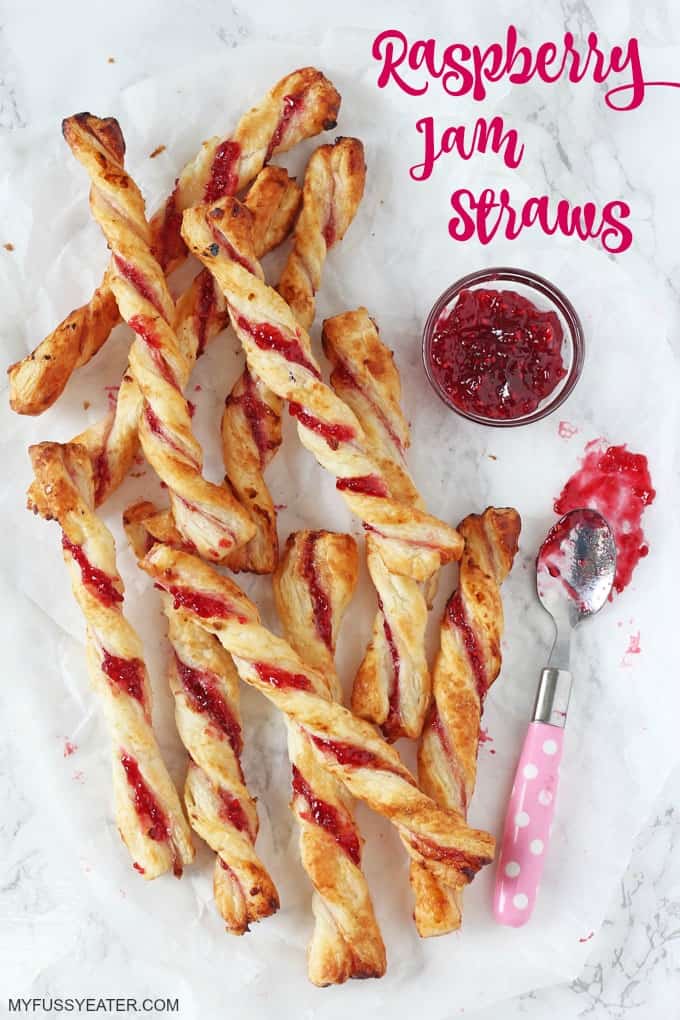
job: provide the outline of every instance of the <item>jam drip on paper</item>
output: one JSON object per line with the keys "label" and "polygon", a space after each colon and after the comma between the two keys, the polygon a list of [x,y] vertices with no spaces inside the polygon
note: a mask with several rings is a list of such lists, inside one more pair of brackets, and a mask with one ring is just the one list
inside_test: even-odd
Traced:
{"label": "jam drip on paper", "polygon": [[640,560],[650,552],[642,528],[641,520],[644,510],[654,501],[656,493],[653,487],[646,456],[630,452],[625,445],[609,446],[601,439],[595,439],[586,446],[584,459],[576,473],[568,480],[554,504],[555,513],[563,515],[574,509],[585,507],[599,511],[609,524],[614,536],[617,554],[616,574],[613,587],[619,594],[627,587]]}

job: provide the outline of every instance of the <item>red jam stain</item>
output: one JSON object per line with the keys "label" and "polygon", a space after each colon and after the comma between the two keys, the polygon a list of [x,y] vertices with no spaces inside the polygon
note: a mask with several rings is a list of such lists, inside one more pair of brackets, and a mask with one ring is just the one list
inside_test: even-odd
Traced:
{"label": "red jam stain", "polygon": [[64,744],[63,757],[66,758],[72,756],[78,749],[78,745],[68,740],[66,740]]}
{"label": "red jam stain", "polygon": [[208,328],[211,315],[215,307],[215,286],[211,275],[208,270],[203,270],[200,276],[199,290],[196,315],[197,357],[204,352],[208,338]]}
{"label": "red jam stain", "polygon": [[218,597],[199,592],[193,589],[176,586],[170,586],[165,588],[173,598],[173,609],[187,609],[203,619],[215,618],[224,619],[231,617],[235,617],[239,623],[247,623],[247,618],[237,612],[225,600]]}
{"label": "red jam stain", "polygon": [[144,409],[144,414],[147,423],[151,431],[163,442],[183,458],[189,462],[197,465],[194,459],[174,438],[165,427],[163,423],[158,417],[150,404],[146,403]]}
{"label": "red jam stain", "polygon": [[652,504],[656,494],[652,484],[647,459],[644,455],[628,451],[625,445],[605,447],[604,440],[595,440],[586,445],[584,458],[579,469],[567,482],[554,505],[555,512],[562,515],[573,509],[585,507],[599,511],[608,522],[614,535],[617,553],[617,559],[614,589],[620,593],[626,588],[638,563],[649,551],[641,525],[642,515],[646,507]]}
{"label": "red jam stain", "polygon": [[456,591],[447,605],[446,612],[449,621],[460,633],[475,680],[476,688],[481,701],[483,701],[488,688],[488,680],[482,652],[477,637],[469,623],[462,601],[460,592]]}
{"label": "red jam stain", "polygon": [[82,547],[71,542],[67,537],[63,534],[62,543],[64,550],[68,551],[80,568],[83,583],[99,600],[103,605],[110,607],[123,601],[123,596],[116,588],[112,577],[100,569],[93,566],[84,554]]}
{"label": "red jam stain", "polygon": [[633,664],[629,656],[641,654],[640,635],[639,630],[638,632],[629,636],[629,642],[625,652],[621,661],[621,666],[629,669]]}
{"label": "red jam stain", "polygon": [[360,768],[372,768],[383,771],[393,772],[415,785],[415,781],[402,772],[398,767],[381,758],[372,751],[347,743],[323,738],[310,733],[309,735],[312,741],[323,753],[332,757],[340,764]]}
{"label": "red jam stain", "polygon": [[533,412],[567,373],[562,357],[563,330],[555,312],[541,312],[529,301],[515,292],[479,289],[462,291],[454,307],[443,314],[436,325],[431,348],[431,366],[434,377],[453,403],[462,410],[498,420],[520,417]]}
{"label": "red jam stain", "polygon": [[331,380],[334,386],[337,384],[346,388],[360,391],[365,399],[371,406],[374,414],[381,421],[382,425],[396,448],[402,455],[406,452],[401,438],[395,431],[380,405],[375,401],[367,390],[363,389],[346,364],[338,362],[331,374]]}
{"label": "red jam stain", "polygon": [[308,370],[315,378],[320,379],[320,372],[310,360],[297,338],[286,337],[283,332],[267,322],[256,323],[249,320],[244,315],[236,314],[236,321],[239,328],[248,334],[259,348],[265,350],[272,350],[281,354],[287,361],[298,364]]}
{"label": "red jam stain", "polygon": [[480,727],[479,734],[479,744],[483,744],[493,742],[493,737],[491,737],[486,729]]}
{"label": "red jam stain", "polygon": [[208,716],[210,720],[228,740],[236,757],[240,756],[243,744],[241,729],[227,702],[220,692],[218,677],[210,671],[197,669],[188,665],[175,655],[177,671],[190,703],[194,710]]}
{"label": "red jam stain", "polygon": [[144,706],[145,702],[145,671],[143,662],[137,658],[128,659],[112,655],[107,650],[102,649],[101,669],[113,684],[125,693],[137,700]]}
{"label": "red jam stain", "polygon": [[133,862],[133,867],[139,874],[144,875],[145,873],[145,869],[141,865],[136,862]]}
{"label": "red jam stain", "polygon": [[281,144],[283,136],[288,127],[290,121],[294,114],[301,108],[304,95],[305,92],[283,96],[283,108],[278,122],[269,142],[265,157],[264,162],[267,163],[274,153]]}
{"label": "red jam stain", "polygon": [[293,688],[294,689],[311,691],[313,689],[310,681],[304,674],[294,673],[288,671],[266,663],[258,662],[253,662],[253,667],[262,681],[277,689]]}
{"label": "red jam stain", "polygon": [[392,667],[392,678],[388,698],[388,714],[382,728],[385,734],[389,740],[394,740],[401,734],[400,711],[400,691],[399,687],[400,671],[400,654],[390,625],[387,619],[381,597],[378,594],[377,598],[379,609],[383,617],[383,629],[386,641],[389,649]]}
{"label": "red jam stain", "polygon": [[292,765],[292,787],[294,794],[305,800],[308,806],[308,811],[300,814],[307,820],[315,823],[326,830],[358,868],[361,858],[361,848],[359,839],[356,829],[346,814],[327,802],[317,797],[312,789],[295,765]]}
{"label": "red jam stain", "polygon": [[382,479],[378,475],[372,474],[370,475],[342,478],[338,478],[336,482],[336,488],[340,491],[348,491],[378,498],[388,498],[389,495],[387,487]]}
{"label": "red jam stain", "polygon": [[166,382],[174,388],[179,388],[174,373],[162,352],[162,344],[154,327],[153,322],[143,315],[135,315],[128,320],[128,324],[143,341],[147,345],[150,354],[158,372],[164,378]]}
{"label": "red jam stain", "polygon": [[219,812],[220,816],[232,824],[239,832],[244,832],[252,839],[248,818],[239,800],[228,791],[224,789],[219,789],[219,795],[221,806]]}
{"label": "red jam stain", "polygon": [[238,189],[239,179],[239,164],[241,152],[239,144],[232,140],[226,140],[217,147],[212,163],[210,175],[204,191],[204,202],[209,203],[217,201],[221,197],[235,194]]}
{"label": "red jam stain", "polygon": [[329,650],[333,652],[332,615],[328,595],[320,581],[318,571],[315,564],[315,546],[320,536],[320,532],[310,532],[306,538],[303,547],[301,561],[301,574],[308,587],[312,604],[315,627],[321,639]]}
{"label": "red jam stain", "polygon": [[269,439],[266,424],[266,419],[275,420],[277,416],[269,405],[259,397],[255,383],[249,371],[245,369],[242,376],[244,387],[244,392],[237,396],[228,395],[226,402],[227,407],[232,404],[241,406],[248,423],[252,437],[257,447],[261,468],[266,465],[270,451],[276,448],[277,443]]}
{"label": "red jam stain", "polygon": [[565,420],[560,420],[558,427],[558,434],[560,438],[567,439],[571,439],[578,433],[579,429],[567,421]]}
{"label": "red jam stain", "polygon": [[409,840],[411,844],[421,855],[427,859],[451,865],[471,882],[484,863],[488,863],[488,859],[474,854],[466,853],[455,847],[442,846],[424,837],[412,835]]}
{"label": "red jam stain", "polygon": [[172,263],[184,257],[187,250],[181,235],[182,214],[178,204],[178,183],[175,181],[175,186],[165,205],[160,222],[160,226],[153,247],[153,252],[164,271]]}
{"label": "red jam stain", "polygon": [[147,827],[146,832],[148,837],[158,842],[162,842],[168,840],[170,833],[168,821],[158,802],[142,776],[138,763],[133,757],[123,752],[120,758],[128,783],[134,792],[134,806],[141,821]]}
{"label": "red jam stain", "polygon": [[336,423],[328,424],[310,414],[298,402],[289,402],[289,414],[294,417],[304,426],[322,437],[331,449],[336,450],[342,442],[351,442],[355,437],[355,432],[352,427]]}
{"label": "red jam stain", "polygon": [[117,405],[117,400],[120,387],[119,385],[112,385],[110,386],[105,386],[104,391],[107,396],[107,400],[109,411],[115,412]]}
{"label": "red jam stain", "polygon": [[123,277],[128,280],[141,296],[150,303],[163,318],[164,314],[160,301],[145,276],[136,266],[122,258],[118,254],[114,254],[114,259],[116,266]]}
{"label": "red jam stain", "polygon": [[579,938],[579,943],[585,943],[591,940],[594,936],[594,931],[590,931],[587,936]]}
{"label": "red jam stain", "polygon": [[[210,224],[211,231],[217,243],[226,253],[230,259],[254,275],[256,269],[255,265],[239,252],[222,231],[217,228],[211,219]],[[211,250],[211,254],[218,255],[218,250]]]}

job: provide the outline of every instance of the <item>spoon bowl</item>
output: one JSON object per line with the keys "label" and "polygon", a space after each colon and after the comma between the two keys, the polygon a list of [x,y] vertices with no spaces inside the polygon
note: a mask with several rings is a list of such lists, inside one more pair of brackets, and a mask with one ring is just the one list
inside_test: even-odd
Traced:
{"label": "spoon bowl", "polygon": [[566,617],[565,622],[573,628],[585,618],[598,612],[605,604],[610,594],[616,571],[616,547],[610,525],[598,511],[583,508],[571,511],[562,517],[549,532],[540,549],[537,559],[537,591],[540,601],[557,623]]}

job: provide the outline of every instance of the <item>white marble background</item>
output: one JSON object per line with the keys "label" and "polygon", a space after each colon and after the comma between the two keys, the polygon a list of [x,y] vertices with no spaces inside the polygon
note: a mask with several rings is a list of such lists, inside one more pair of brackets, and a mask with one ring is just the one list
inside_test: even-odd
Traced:
{"label": "white marble background", "polygon": [[[251,3],[247,8],[212,2],[92,3],[38,3],[13,1],[0,12],[0,129],[10,132],[84,108],[98,109],[115,91],[176,64],[222,54],[245,41],[279,39],[322,46],[330,22],[350,37],[391,26],[441,38],[495,38],[508,21],[531,28],[532,39],[553,38],[569,27],[578,37],[594,29],[611,42],[636,34],[653,77],[680,78],[680,13],[669,3],[516,3],[511,0],[494,0],[471,12],[449,3],[371,3],[343,0],[341,7],[310,3]],[[603,928],[591,939],[588,961],[581,975],[571,983],[537,991],[480,1012],[465,1011],[478,1019],[515,1018],[631,1017],[638,1020],[680,1017],[680,813],[680,769],[674,770],[648,819],[640,818],[641,830]],[[127,957],[123,940],[82,884],[80,864],[55,853],[45,836],[44,807],[34,784],[27,784],[18,772],[10,744],[0,741],[0,779],[3,808],[0,830],[0,996],[12,993],[12,974],[6,971],[18,943],[33,960],[33,995],[77,993],[79,978],[87,988],[107,988],[107,977],[127,973],[125,994],[145,994],[154,975],[148,959],[141,973]],[[601,204],[620,192],[635,209],[636,244],[626,256],[625,269],[653,290],[673,318],[672,343],[678,356],[678,296],[680,260],[676,243],[678,146],[666,138],[666,130],[678,120],[678,94],[652,94],[640,112],[606,120],[590,108],[556,119],[561,110],[527,110],[527,122],[536,124],[555,143],[544,148],[545,185],[555,194],[590,196]],[[602,132],[579,131],[578,114],[601,118]],[[182,984],[170,989],[163,975],[162,994],[182,994]],[[79,68],[78,78],[60,73],[64,66]],[[31,960],[21,959],[24,974],[31,970]]]}

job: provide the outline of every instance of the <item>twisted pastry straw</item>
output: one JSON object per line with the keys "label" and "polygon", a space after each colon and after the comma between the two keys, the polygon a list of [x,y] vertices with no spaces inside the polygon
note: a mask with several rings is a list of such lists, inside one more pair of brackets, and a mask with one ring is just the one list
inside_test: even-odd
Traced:
{"label": "twisted pastry straw", "polygon": [[114,538],[93,511],[91,463],[82,447],[44,442],[29,449],[34,472],[51,516],[62,527],[64,559],[69,569],[73,591],[87,623],[87,659],[91,680],[101,699],[112,739],[115,812],[117,828],[133,859],[135,869],[150,880],[172,868],[177,876],[194,857],[189,828],[183,815],[177,794],[164,764],[151,725],[151,695],[140,639],[122,613],[124,587],[116,568]]}
{"label": "twisted pastry straw", "polygon": [[[260,102],[242,117],[232,135],[225,138],[215,137],[204,143],[196,157],[182,170],[168,199],[151,220],[151,234],[154,252],[164,271],[168,274],[184,260],[186,252],[180,233],[182,211],[200,201],[213,201],[222,196],[235,193],[250,183],[274,154],[287,151],[303,139],[335,127],[341,98],[330,82],[317,69],[306,67],[295,71],[281,79]],[[108,270],[102,282],[88,303],[73,312],[25,358],[8,369],[11,407],[19,414],[40,415],[57,400],[74,370],[86,364],[101,347],[120,317]],[[124,148],[120,148],[119,163],[123,160]],[[119,133],[116,144],[123,146]]]}
{"label": "twisted pastry straw", "polygon": [[[362,839],[352,813],[352,802],[343,785],[322,766],[304,730],[288,722],[289,753],[293,769],[293,807],[300,826],[301,861],[314,886],[313,907],[315,927],[308,951],[308,971],[311,982],[319,986],[342,983],[349,978],[381,977],[386,967],[385,951],[361,865]],[[292,648],[324,678],[330,699],[341,702],[341,690],[334,663],[335,642],[342,617],[356,585],[358,570],[357,545],[350,536],[323,531],[301,531],[290,536],[273,580],[278,612]]]}
{"label": "twisted pastry straw", "polygon": [[[121,380],[114,411],[71,440],[86,447],[92,461],[95,481],[95,506],[101,505],[119,486],[128,473],[138,449],[138,425],[143,399],[136,382],[128,370]],[[224,329],[229,320],[225,300],[215,287],[210,272],[202,270],[178,299],[175,310],[174,331],[185,361],[180,386],[184,389],[193,365],[210,341]],[[248,193],[244,203],[253,214],[253,240],[258,257],[278,246],[290,232],[301,198],[301,190],[282,167],[267,166],[259,174]],[[29,502],[40,512],[40,495],[37,487],[33,485],[29,491]]]}
{"label": "twisted pastry straw", "polygon": [[469,881],[494,855],[494,838],[487,833],[470,829],[457,813],[441,808],[420,791],[395,750],[374,731],[372,726],[328,698],[327,684],[322,674],[305,664],[286,641],[273,635],[261,625],[256,607],[232,581],[223,577],[197,557],[157,543],[139,564],[158,585],[172,596],[174,608],[183,610],[191,619],[214,635],[232,656],[241,680],[258,689],[300,727],[326,769],[344,784],[350,793],[393,822],[411,858],[425,865],[444,881],[453,881],[461,869]]}
{"label": "twisted pastry straw", "polygon": [[[254,849],[259,824],[255,802],[246,788],[240,760],[243,743],[239,704],[238,676],[230,656],[214,637],[191,621],[184,613],[173,609],[172,598],[163,592],[162,604],[168,623],[168,636],[173,652],[169,666],[169,682],[175,701],[175,716],[179,733],[190,759],[184,794],[190,824],[216,854],[214,870],[214,892],[217,905],[229,932],[240,935],[248,931],[250,924],[277,911],[279,904],[276,888]],[[157,511],[153,504],[142,502],[128,508],[124,515],[125,529],[135,554],[141,558],[149,548],[149,535],[144,522]]]}
{"label": "twisted pastry straw", "polygon": [[[461,562],[458,588],[450,598],[441,624],[440,647],[434,671],[434,700],[419,748],[419,780],[422,787],[437,803],[466,817],[475,784],[481,715],[486,694],[499,673],[501,665],[500,643],[503,629],[503,610],[499,587],[510,571],[517,549],[521,523],[518,513],[513,509],[488,508],[482,515],[468,515],[458,527],[466,544]],[[412,861],[410,877],[415,896],[415,920],[420,935],[424,937],[441,934],[457,929],[461,925],[462,891],[466,876],[453,872],[449,879],[443,880]]]}
{"label": "twisted pastry straw", "polygon": [[[293,246],[277,288],[289,305],[298,323],[308,330],[314,319],[316,293],[320,285],[322,269],[329,249],[343,238],[355,215],[363,194],[366,170],[362,142],[353,138],[337,138],[334,144],[320,146],[311,156],[304,176],[302,209],[296,225]],[[246,367],[227,398],[222,421],[223,457],[226,471],[243,505],[250,508],[257,530],[255,536],[231,557],[231,569],[271,574],[278,560],[278,545],[275,508],[263,475],[281,444],[281,400],[256,376]]]}
{"label": "twisted pastry straw", "polygon": [[92,180],[90,207],[112,250],[111,284],[121,313],[137,335],[129,352],[129,370],[145,400],[139,418],[139,435],[144,455],[169,490],[174,519],[180,532],[201,554],[213,560],[224,560],[233,547],[248,541],[254,530],[247,514],[228,489],[209,482],[202,477],[202,450],[192,431],[190,410],[181,390],[188,376],[188,365],[171,325],[175,310],[163,272],[149,246],[149,233],[141,196],[124,218],[114,203],[119,192],[140,193],[118,159],[119,153],[108,146],[108,124],[87,113],[65,119],[63,129],[67,143]]}
{"label": "twisted pastry straw", "polygon": [[[386,739],[394,740],[401,736],[417,737],[421,732],[430,696],[430,676],[425,649],[427,602],[422,582],[409,576],[407,563],[397,571],[383,559],[381,545],[370,531],[366,538],[368,568],[377,592],[378,608],[369,645],[354,682],[351,707],[355,713],[381,726]],[[400,407],[401,383],[392,353],[380,340],[376,326],[364,307],[325,320],[323,327],[323,347],[332,365],[331,383],[336,393],[354,411],[364,430],[369,448],[380,461],[392,495],[406,506],[423,507],[423,502],[406,470],[404,455],[410,443],[409,429]],[[430,580],[435,581],[441,560],[435,552],[428,557]],[[424,560],[418,573],[423,577]]]}
{"label": "twisted pastry straw", "polygon": [[227,300],[230,319],[246,353],[249,371],[260,378],[279,397],[290,401],[290,413],[297,417],[299,438],[322,465],[337,476],[336,486],[352,511],[369,526],[388,568],[421,581],[431,576],[431,561],[440,556],[442,564],[460,556],[463,541],[455,530],[417,507],[407,506],[392,495],[384,465],[373,456],[360,423],[350,408],[321,380],[319,368],[310,350],[309,336],[297,322],[285,300],[263,282],[261,268],[252,251],[247,212],[234,198],[212,205],[186,210],[182,231],[192,252],[211,270]]}

